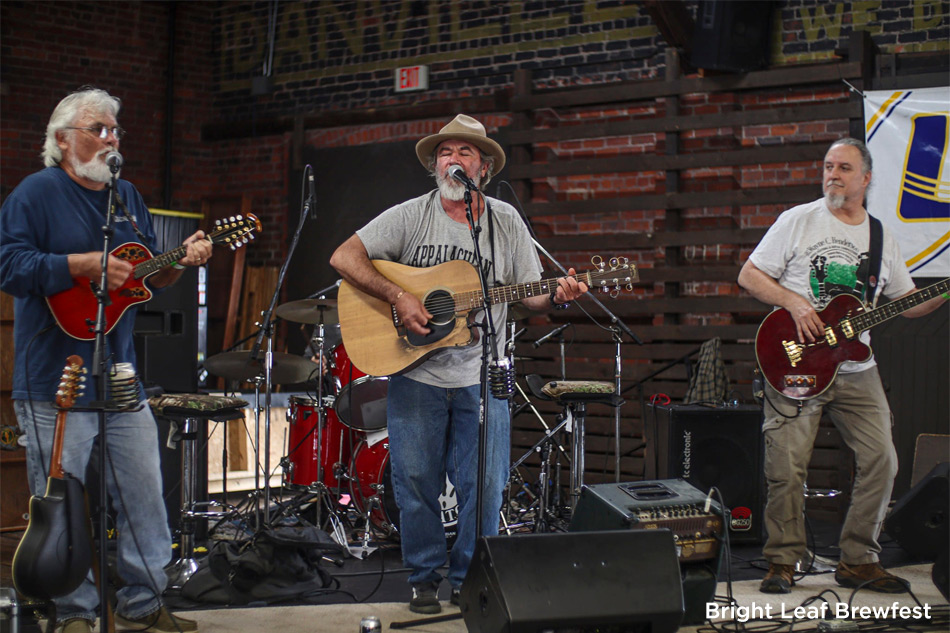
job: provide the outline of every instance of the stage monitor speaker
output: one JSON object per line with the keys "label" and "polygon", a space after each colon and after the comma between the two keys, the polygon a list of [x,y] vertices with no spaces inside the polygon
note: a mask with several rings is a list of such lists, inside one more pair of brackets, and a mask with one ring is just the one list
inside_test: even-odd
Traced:
{"label": "stage monitor speaker", "polygon": [[479,540],[460,594],[460,607],[468,633],[523,633],[606,630],[645,633],[672,633],[678,629],[683,615],[683,599],[679,568],[672,532],[666,530],[559,533],[485,537]]}
{"label": "stage monitor speaker", "polygon": [[698,68],[736,72],[745,72],[766,67],[769,62],[770,36],[774,2],[763,0],[702,0],[698,5],[690,60],[692,65]]}
{"label": "stage monitor speaker", "polygon": [[944,462],[934,467],[920,482],[899,499],[885,521],[884,531],[911,555],[920,560],[932,560],[950,541],[950,476],[950,463]]}
{"label": "stage monitor speaker", "polygon": [[762,541],[765,492],[763,468],[762,410],[759,405],[719,406],[687,405],[649,406],[644,419],[647,446],[645,472],[646,479],[684,479],[706,494],[713,485],[718,488],[729,511],[727,523],[731,543],[758,543]]}

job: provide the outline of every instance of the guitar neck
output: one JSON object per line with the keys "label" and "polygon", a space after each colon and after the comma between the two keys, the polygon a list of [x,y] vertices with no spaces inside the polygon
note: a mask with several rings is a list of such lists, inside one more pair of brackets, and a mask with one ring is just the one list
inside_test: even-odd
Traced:
{"label": "guitar neck", "polygon": [[134,278],[141,279],[149,276],[171,265],[183,257],[186,253],[187,248],[184,244],[169,251],[134,266],[133,271]]}
{"label": "guitar neck", "polygon": [[49,474],[50,478],[63,479],[62,458],[62,453],[67,411],[62,410],[57,413],[55,425],[53,444],[50,463]]}
{"label": "guitar neck", "polygon": [[[557,278],[552,278],[538,281],[491,288],[488,295],[488,303],[492,305],[516,302],[529,297],[549,295],[558,289]],[[469,292],[457,293],[453,295],[457,312],[467,311],[483,306],[483,292],[479,290]],[[586,283],[590,288],[593,284],[590,272],[578,274],[574,276],[578,281]]]}
{"label": "guitar neck", "polygon": [[923,303],[947,292],[950,287],[950,279],[946,279],[916,292],[895,300],[875,309],[850,318],[850,322],[854,330],[858,332],[868,329]]}

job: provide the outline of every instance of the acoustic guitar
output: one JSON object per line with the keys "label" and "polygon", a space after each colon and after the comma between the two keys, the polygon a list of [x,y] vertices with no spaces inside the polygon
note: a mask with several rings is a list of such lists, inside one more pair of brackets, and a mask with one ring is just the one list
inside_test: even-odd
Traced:
{"label": "acoustic guitar", "polygon": [[47,487],[44,497],[32,496],[29,505],[29,524],[16,550],[12,564],[12,576],[15,587],[22,595],[39,600],[47,600],[70,593],[79,587],[89,571],[92,561],[91,536],[89,518],[83,485],[78,479],[63,471],[61,461],[67,413],[84,390],[83,359],[75,354],[68,358],[56,396],[57,414]]}
{"label": "acoustic guitar", "polygon": [[[483,306],[483,295],[478,273],[474,266],[464,260],[453,260],[431,267],[413,267],[383,260],[372,260],[374,267],[383,275],[417,297],[433,316],[428,324],[430,334],[420,335],[410,332],[400,320],[393,305],[361,291],[344,280],[338,292],[338,311],[343,342],[350,360],[364,373],[375,376],[393,375],[410,369],[442,348],[472,345],[479,339],[475,328],[469,327],[468,314]],[[626,258],[612,258],[607,262],[595,255],[591,260],[596,269],[576,275],[577,281],[586,283],[591,290],[599,290],[617,296],[621,288],[631,290],[638,277],[636,267]],[[516,302],[529,297],[549,295],[558,288],[557,278],[489,288],[488,305]]]}
{"label": "acoustic guitar", "polygon": [[[105,307],[106,333],[110,332],[128,308],[137,303],[148,301],[154,295],[143,282],[146,278],[174,264],[186,254],[187,247],[182,245],[154,258],[148,248],[141,244],[130,242],[120,245],[111,251],[111,255],[133,264],[133,271],[122,286],[109,292],[110,303]],[[95,336],[94,328],[98,307],[97,297],[92,288],[90,278],[73,278],[74,287],[47,297],[47,302],[58,325],[67,335],[80,340],[93,340]],[[260,221],[251,213],[246,218],[238,216],[216,221],[216,228],[204,238],[216,245],[227,244],[234,251],[263,229]]]}
{"label": "acoustic guitar", "polygon": [[787,310],[779,309],[770,313],[759,326],[755,341],[756,358],[765,379],[775,390],[792,399],[803,400],[818,396],[830,387],[837,375],[840,365],[847,361],[864,362],[872,357],[872,349],[859,340],[859,333],[947,292],[950,287],[950,278],[871,310],[867,310],[862,302],[852,295],[842,294],[835,297],[817,314],[825,325],[824,336],[811,343],[798,342],[795,321]]}

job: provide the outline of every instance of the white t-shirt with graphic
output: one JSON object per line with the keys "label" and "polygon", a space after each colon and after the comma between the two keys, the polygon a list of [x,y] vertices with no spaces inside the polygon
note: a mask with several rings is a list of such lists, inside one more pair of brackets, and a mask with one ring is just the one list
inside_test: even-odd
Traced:
{"label": "white t-shirt with graphic", "polygon": [[[833,297],[843,293],[851,294],[864,301],[864,281],[869,262],[870,225],[868,217],[859,225],[850,225],[836,218],[827,207],[824,198],[791,208],[780,215],[750,256],[750,261],[760,270],[777,280],[780,285],[804,297],[820,312]],[[885,227],[883,232],[882,259],[879,280],[874,297],[874,305],[882,295],[892,299],[904,295],[915,287],[900,252],[898,244]],[[866,370],[875,364],[873,357],[865,363],[845,362],[838,370],[843,373]],[[870,346],[870,332],[866,330],[859,336],[861,341]]]}

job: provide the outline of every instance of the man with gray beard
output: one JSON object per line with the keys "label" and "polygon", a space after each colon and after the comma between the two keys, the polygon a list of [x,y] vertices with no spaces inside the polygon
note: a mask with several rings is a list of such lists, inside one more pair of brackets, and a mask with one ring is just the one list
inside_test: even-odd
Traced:
{"label": "man with gray beard", "polygon": [[[73,288],[75,279],[84,284],[101,282],[103,234],[111,173],[105,157],[118,150],[124,132],[117,122],[120,101],[102,89],[84,88],[64,98],[54,110],[47,127],[43,156],[46,168],[25,178],[4,202],[0,216],[0,289],[15,297],[13,401],[18,423],[27,441],[27,466],[32,494],[44,494],[57,414],[55,403],[57,385],[68,355],[79,355],[88,369],[93,366],[94,341],[74,339],[59,328],[45,298]],[[171,542],[163,496],[156,423],[139,387],[139,410],[107,413],[105,446],[107,462],[106,482],[118,520],[117,572],[126,583],[117,591],[116,622],[121,630],[154,631],[197,631],[196,622],[172,616],[160,602],[167,581],[163,566],[171,559]],[[82,482],[99,429],[97,412],[80,409],[97,397],[91,384],[69,412],[62,449],[62,469]],[[129,242],[142,243],[157,255],[150,215],[140,194],[130,182],[116,178],[117,209],[113,247]],[[53,600],[62,633],[90,633],[95,623],[99,596],[90,572],[77,590]],[[211,245],[201,230],[185,239],[186,255],[172,266],[150,276],[148,282],[155,290],[175,283],[186,266],[201,266],[211,257]],[[104,339],[110,373],[117,363],[135,363],[133,332],[135,307],[128,308]],[[120,289],[134,268],[125,260],[108,255],[107,290]]]}
{"label": "man with gray beard", "polygon": [[[836,379],[823,393],[802,402],[788,398],[766,384],[764,433],[765,443],[765,475],[769,486],[765,516],[767,541],[762,551],[770,566],[759,590],[766,593],[789,593],[794,583],[795,566],[807,552],[803,510],[807,469],[822,412],[826,411],[855,455],[856,473],[851,502],[839,539],[840,558],[834,578],[840,586],[856,587],[868,581],[867,589],[885,593],[904,592],[906,582],[881,568],[879,536],[898,467],[891,431],[892,418],[873,356],[865,362],[842,362]],[[882,295],[895,299],[916,291],[895,239],[885,230],[882,238],[880,271],[876,279],[868,276],[871,220],[863,205],[872,174],[871,156],[863,142],[848,137],[832,143],[823,162],[823,198],[782,212],[741,269],[737,282],[760,301],[787,310],[795,324],[799,342],[809,344],[823,338],[825,325],[818,314],[833,297],[846,292],[864,300],[866,285],[874,304]],[[936,298],[903,312],[904,317],[920,317],[938,308],[946,299]],[[863,331],[860,340],[870,345],[870,333]]]}
{"label": "man with gray beard", "polygon": [[[465,260],[484,269],[489,286],[533,282],[541,278],[541,264],[526,227],[512,206],[474,191],[471,214],[477,227],[482,262],[476,262],[464,201],[465,187],[450,175],[450,169],[460,169],[480,190],[505,165],[505,154],[479,121],[462,113],[436,133],[421,140],[416,147],[417,158],[436,179],[438,189],[388,209],[350,237],[333,254],[330,262],[345,280],[362,291],[388,303],[406,328],[414,334],[428,334],[432,316],[420,300],[377,271],[370,259],[381,259],[416,267],[428,267],[452,260]],[[412,369],[389,379],[387,411],[393,490],[399,510],[400,537],[404,562],[411,570],[409,580],[413,593],[408,607],[416,613],[439,613],[438,586],[442,579],[439,569],[446,561],[446,539],[438,501],[447,477],[454,484],[459,506],[457,536],[449,557],[450,601],[455,605],[475,547],[481,353],[481,345],[443,348]],[[507,401],[490,397],[486,403],[487,453],[481,533],[487,536],[497,534],[502,497],[509,466],[510,426]],[[543,310],[570,302],[588,289],[570,274],[558,280],[557,290],[549,295],[528,297],[522,302],[532,309]],[[507,308],[503,302],[491,308],[496,328],[505,327]]]}

